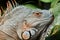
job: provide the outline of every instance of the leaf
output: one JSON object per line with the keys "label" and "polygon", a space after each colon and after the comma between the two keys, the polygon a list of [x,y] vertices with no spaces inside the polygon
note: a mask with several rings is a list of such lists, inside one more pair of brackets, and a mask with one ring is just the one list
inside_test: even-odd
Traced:
{"label": "leaf", "polygon": [[32,9],[38,8],[34,5],[32,4],[26,4],[23,6],[27,6],[25,7]]}
{"label": "leaf", "polygon": [[55,7],[55,4],[56,6],[59,0],[52,0],[51,7],[51,8]]}
{"label": "leaf", "polygon": [[54,6],[56,7],[52,8],[52,11],[55,17],[59,15],[60,13],[60,3],[56,3],[58,4]]}
{"label": "leaf", "polygon": [[51,34],[47,37],[46,36],[46,40],[60,40],[60,36],[59,38],[60,34],[60,3],[58,3],[55,5],[54,6],[51,11],[53,12],[51,13],[53,13],[55,18],[53,24],[54,24],[53,27],[55,27],[51,30]]}

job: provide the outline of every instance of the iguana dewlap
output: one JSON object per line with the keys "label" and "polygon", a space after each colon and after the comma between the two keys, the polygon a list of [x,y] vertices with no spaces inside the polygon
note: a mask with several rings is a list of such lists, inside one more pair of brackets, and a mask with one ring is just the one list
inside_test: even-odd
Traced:
{"label": "iguana dewlap", "polygon": [[[34,9],[36,10],[29,9],[23,6],[19,6],[17,7],[11,11],[9,11],[11,12],[7,14],[6,17],[7,20],[5,21],[3,25],[0,26],[0,32],[1,32],[0,36],[1,40],[21,40],[19,39],[23,40],[21,36],[22,32],[29,31],[27,30],[31,31],[28,29],[35,28],[38,30],[37,32],[38,35],[40,30],[41,31],[51,20],[52,16],[53,15],[49,12],[51,11],[46,10]],[[34,35],[34,36],[31,36],[31,38],[35,38],[34,37],[35,35],[36,33],[32,35]],[[1,37],[2,36],[4,37]],[[28,40],[28,39],[27,38],[27,40]],[[31,40],[32,40],[33,39],[31,39]],[[34,39],[34,40],[35,40],[36,39]]]}

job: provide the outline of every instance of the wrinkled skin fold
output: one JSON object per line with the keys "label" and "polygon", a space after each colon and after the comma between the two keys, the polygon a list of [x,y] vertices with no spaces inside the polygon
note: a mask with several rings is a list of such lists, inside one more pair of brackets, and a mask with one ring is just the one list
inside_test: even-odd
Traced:
{"label": "wrinkled skin fold", "polygon": [[[25,40],[25,39],[22,38],[22,32],[29,31],[31,32],[31,35],[29,34],[25,36],[23,35],[23,37],[26,37],[26,40],[42,40],[42,38],[43,38],[43,40],[44,40],[45,37],[43,37],[41,38],[41,36],[43,33],[46,33],[47,28],[49,27],[50,24],[50,25],[53,19],[53,14],[51,14],[49,10],[40,10],[40,9],[34,9],[34,10],[27,8],[25,6],[22,5],[15,8],[13,10],[6,14],[4,19],[5,21],[4,21],[4,24],[3,24],[0,26],[0,40]],[[33,30],[35,30],[35,32]],[[30,35],[30,36],[28,36],[28,35]],[[28,38],[28,37],[30,37]],[[37,31],[36,30],[37,30]],[[45,36],[45,35],[44,36]],[[26,36],[27,36],[27,37]],[[38,37],[39,37],[39,38]]]}

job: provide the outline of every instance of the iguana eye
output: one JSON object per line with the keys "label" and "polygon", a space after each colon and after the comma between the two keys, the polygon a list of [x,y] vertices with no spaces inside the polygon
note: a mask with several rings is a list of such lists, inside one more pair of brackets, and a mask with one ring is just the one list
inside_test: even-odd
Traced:
{"label": "iguana eye", "polygon": [[42,14],[42,12],[33,12],[34,16],[40,17]]}

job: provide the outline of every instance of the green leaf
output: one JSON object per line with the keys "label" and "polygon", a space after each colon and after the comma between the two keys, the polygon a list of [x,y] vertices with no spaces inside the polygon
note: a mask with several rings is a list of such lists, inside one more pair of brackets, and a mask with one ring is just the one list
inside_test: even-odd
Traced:
{"label": "green leaf", "polygon": [[55,4],[56,6],[59,0],[52,0],[51,7],[51,8],[55,7]]}
{"label": "green leaf", "polygon": [[25,7],[32,9],[38,8],[34,5],[32,4],[26,4],[23,6],[27,6]]}
{"label": "green leaf", "polygon": [[60,40],[60,30],[58,31],[53,35],[51,35],[45,38],[47,39],[44,40]]}
{"label": "green leaf", "polygon": [[46,3],[52,2],[52,0],[38,0]]}
{"label": "green leaf", "polygon": [[52,30],[51,36],[52,35],[53,35],[57,33],[59,30],[60,32],[60,25],[55,25],[53,29]]}
{"label": "green leaf", "polygon": [[60,13],[60,3],[56,3],[58,4],[54,6],[51,11],[52,11],[55,17],[59,15]]}
{"label": "green leaf", "polygon": [[51,8],[52,13],[53,13],[55,18],[53,24],[54,24],[53,27],[55,27],[51,30],[51,34],[47,37],[46,36],[46,40],[60,40],[60,3],[57,3],[56,6],[55,4],[53,8]]}

